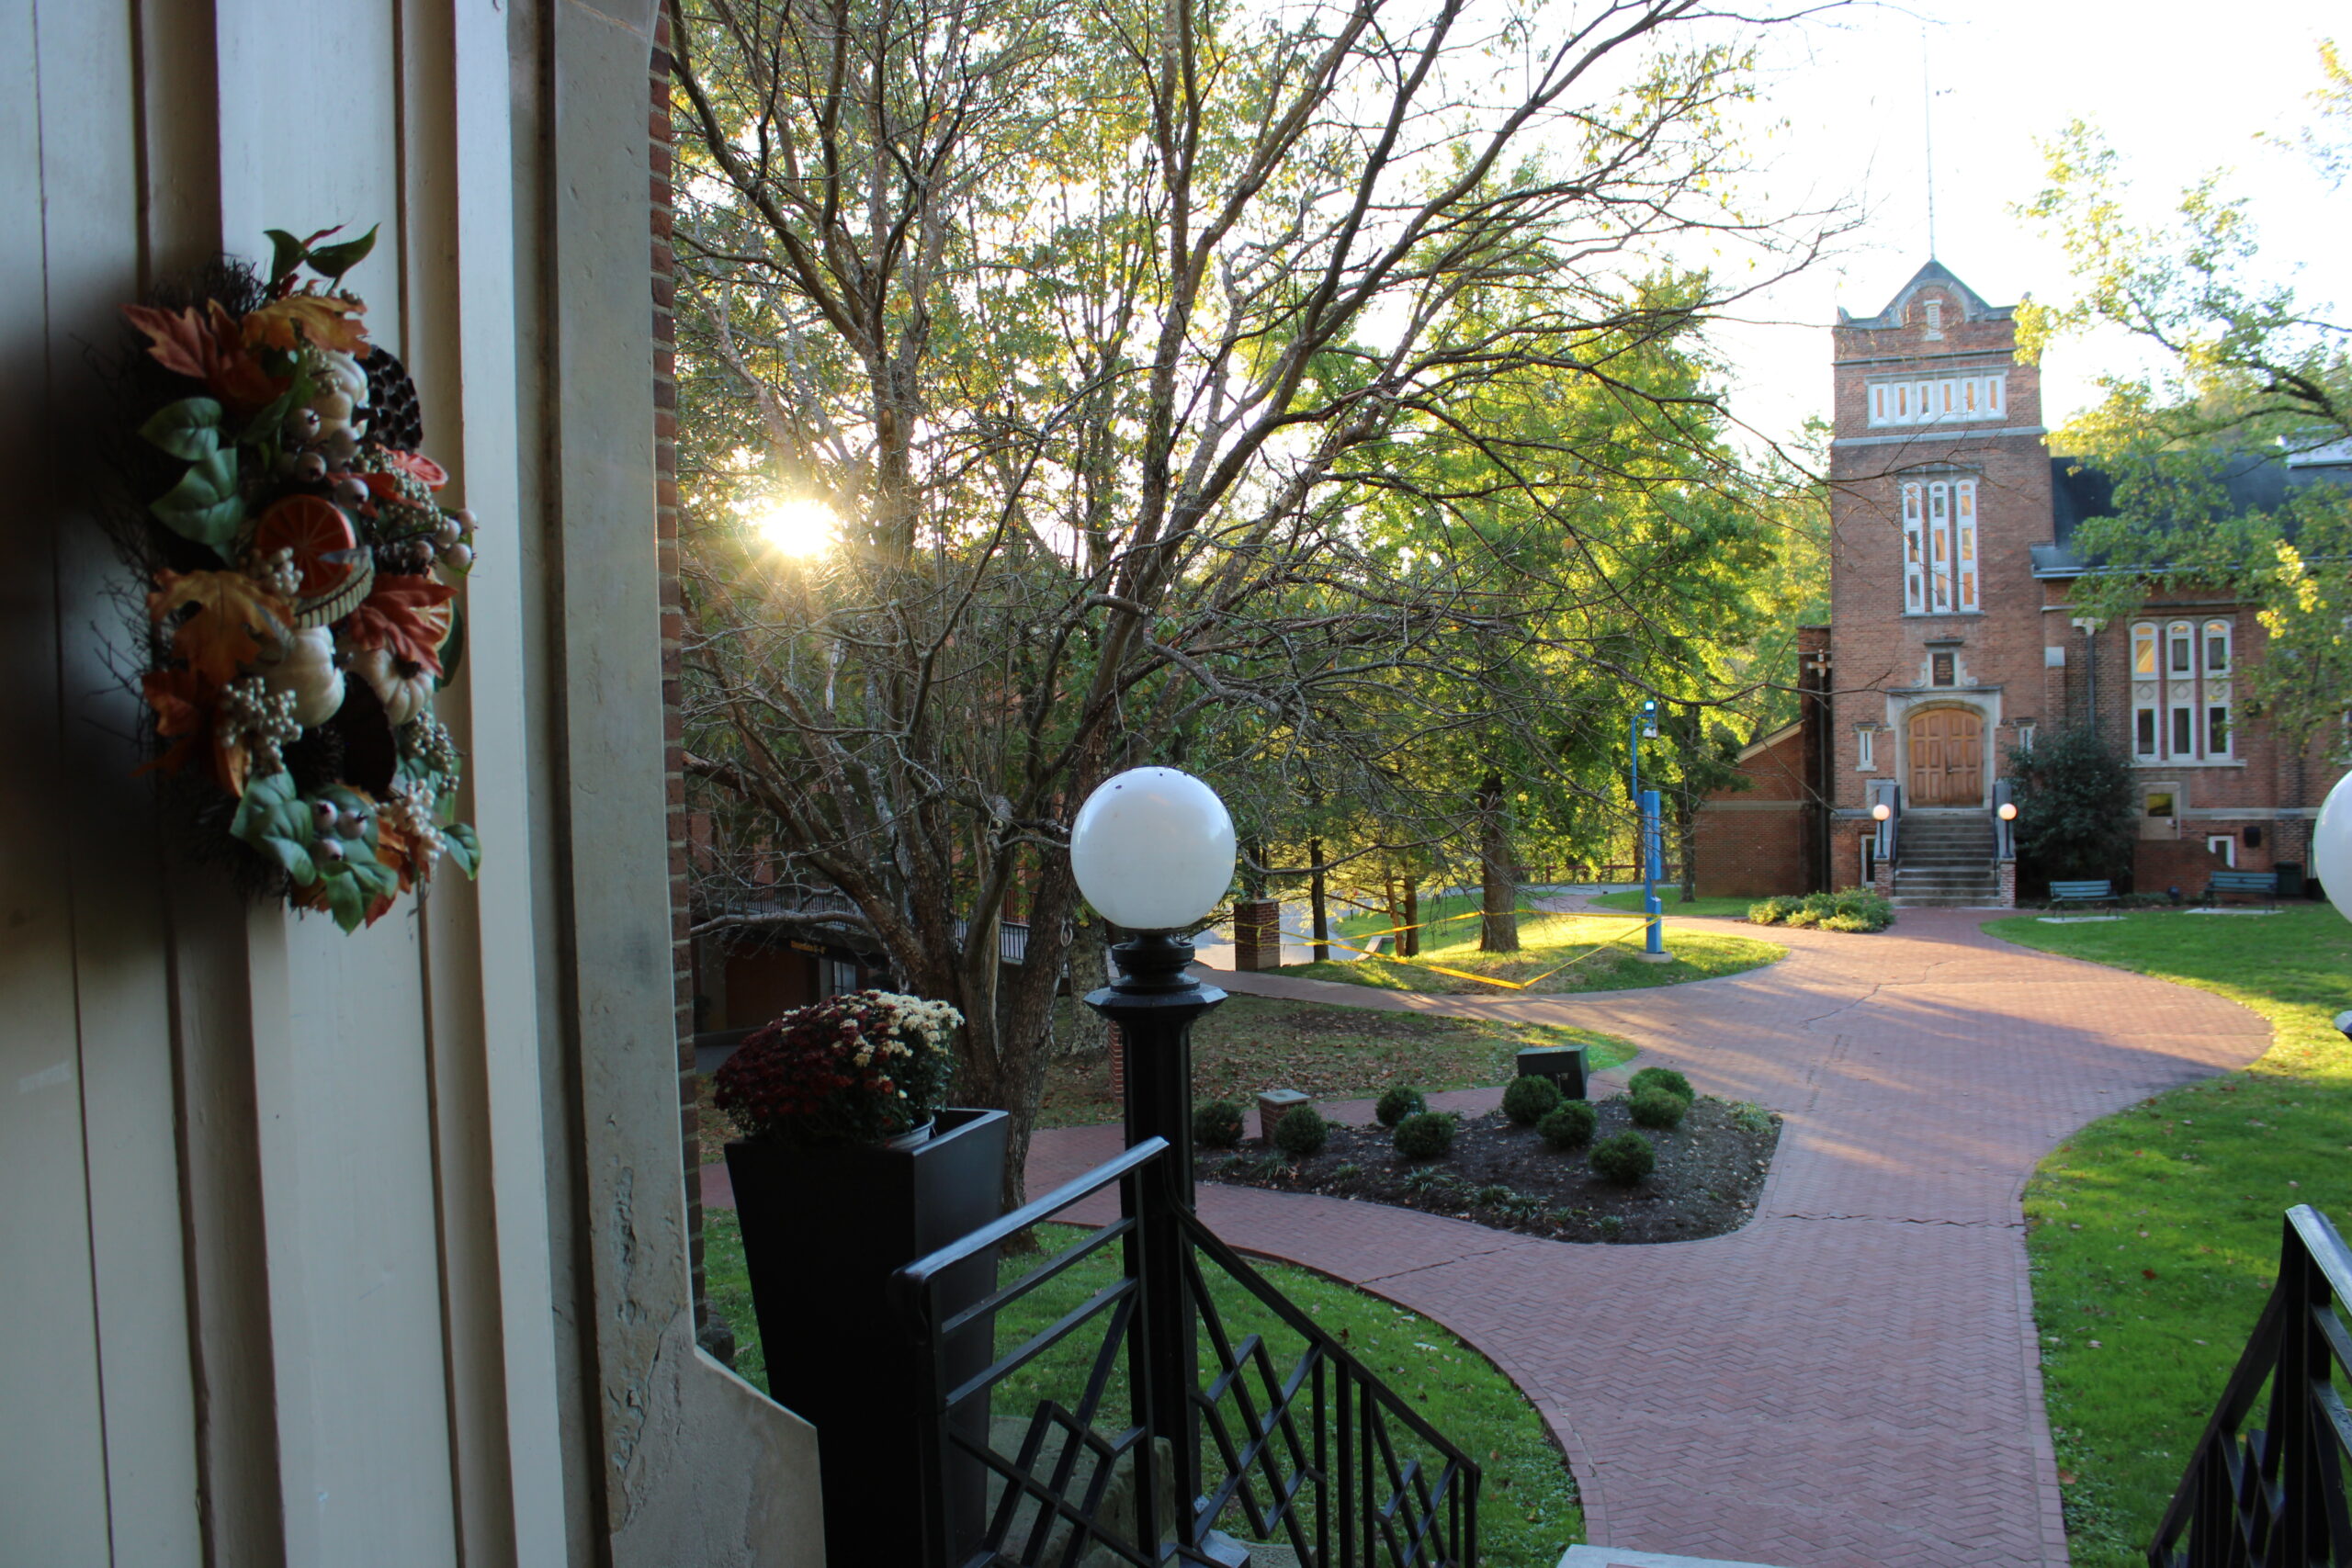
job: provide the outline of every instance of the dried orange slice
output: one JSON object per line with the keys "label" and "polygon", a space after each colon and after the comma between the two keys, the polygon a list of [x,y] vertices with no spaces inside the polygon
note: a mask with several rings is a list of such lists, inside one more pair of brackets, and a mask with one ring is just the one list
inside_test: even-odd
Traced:
{"label": "dried orange slice", "polygon": [[291,548],[294,564],[301,575],[298,596],[310,599],[329,592],[345,582],[356,565],[357,538],[349,518],[335,504],[316,496],[300,495],[285,498],[265,511],[256,525],[254,544],[257,552],[267,557],[281,548]]}

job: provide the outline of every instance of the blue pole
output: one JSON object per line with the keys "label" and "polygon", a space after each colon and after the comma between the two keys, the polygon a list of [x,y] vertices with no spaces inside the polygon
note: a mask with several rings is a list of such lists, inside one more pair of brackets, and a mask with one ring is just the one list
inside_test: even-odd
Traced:
{"label": "blue pole", "polygon": [[1631,793],[1640,816],[1638,855],[1642,863],[1645,921],[1645,957],[1661,961],[1669,958],[1663,944],[1662,906],[1655,886],[1662,868],[1662,846],[1659,825],[1660,807],[1659,792],[1641,790],[1639,784],[1639,742],[1646,729],[1654,734],[1656,699],[1646,699],[1634,711],[1629,729],[1629,761]]}

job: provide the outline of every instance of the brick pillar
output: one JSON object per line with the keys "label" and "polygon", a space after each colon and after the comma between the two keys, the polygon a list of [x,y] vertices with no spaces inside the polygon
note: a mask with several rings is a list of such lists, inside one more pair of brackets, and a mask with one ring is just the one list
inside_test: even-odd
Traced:
{"label": "brick pillar", "polygon": [[1280,905],[1273,899],[1260,899],[1237,902],[1234,912],[1235,969],[1252,972],[1275,968],[1281,962]]}
{"label": "brick pillar", "polygon": [[2016,863],[2012,858],[1999,862],[1999,906],[2008,908],[2016,908]]}

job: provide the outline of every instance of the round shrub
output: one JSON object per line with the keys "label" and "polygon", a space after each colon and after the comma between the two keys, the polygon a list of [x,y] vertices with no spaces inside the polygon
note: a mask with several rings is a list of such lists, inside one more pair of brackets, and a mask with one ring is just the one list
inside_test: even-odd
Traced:
{"label": "round shrub", "polygon": [[1592,1140],[1597,1120],[1593,1106],[1583,1100],[1566,1100],[1543,1117],[1537,1124],[1539,1134],[1552,1148],[1568,1150],[1584,1146]]}
{"label": "round shrub", "polygon": [[1306,1157],[1320,1153],[1328,1142],[1329,1127],[1325,1119],[1312,1105],[1300,1105],[1285,1112],[1276,1123],[1273,1141],[1280,1150],[1295,1157]]}
{"label": "round shrub", "polygon": [[1629,1099],[1629,1111],[1633,1121],[1639,1126],[1661,1130],[1671,1130],[1679,1126],[1690,1108],[1690,1102],[1661,1087],[1649,1087],[1634,1093]]}
{"label": "round shrub", "polygon": [[1695,1100],[1695,1093],[1687,1077],[1677,1070],[1654,1066],[1642,1069],[1632,1076],[1628,1082],[1628,1093],[1636,1095],[1648,1089],[1661,1089],[1689,1103]]}
{"label": "round shrub", "polygon": [[1426,1111],[1428,1103],[1420,1090],[1408,1085],[1399,1084],[1391,1087],[1380,1096],[1375,1108],[1375,1116],[1380,1124],[1393,1129],[1408,1117]]}
{"label": "round shrub", "polygon": [[1589,1156],[1589,1165],[1596,1173],[1617,1185],[1630,1186],[1639,1182],[1654,1169],[1656,1162],[1655,1151],[1649,1140],[1640,1133],[1629,1130],[1616,1134],[1595,1145]]}
{"label": "round shrub", "polygon": [[1408,1159],[1427,1159],[1442,1157],[1451,1152],[1456,1129],[1456,1119],[1451,1113],[1424,1111],[1407,1116],[1396,1127],[1393,1142],[1397,1152]]}
{"label": "round shrub", "polygon": [[1244,1113],[1241,1106],[1234,1101],[1220,1100],[1207,1102],[1195,1108],[1193,1115],[1193,1135],[1196,1143],[1207,1147],[1230,1148],[1238,1145],[1244,1131]]}
{"label": "round shrub", "polygon": [[1532,1126],[1562,1102],[1563,1096],[1556,1084],[1550,1077],[1523,1076],[1513,1079],[1505,1089],[1501,1100],[1501,1107],[1509,1120],[1516,1125]]}

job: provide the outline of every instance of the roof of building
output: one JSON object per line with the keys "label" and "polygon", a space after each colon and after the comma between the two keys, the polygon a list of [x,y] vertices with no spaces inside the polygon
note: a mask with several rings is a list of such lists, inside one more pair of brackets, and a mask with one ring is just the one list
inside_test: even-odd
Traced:
{"label": "roof of building", "polygon": [[[2277,511],[2290,493],[2319,484],[2352,484],[2352,442],[2292,455],[2250,454],[2232,458],[2217,475],[2223,492],[2221,514],[2233,516]],[[2086,558],[2073,544],[2076,529],[2085,519],[2115,514],[2113,477],[2075,457],[2052,457],[2053,543],[2030,547],[2036,578],[2070,578],[2099,570],[2103,563]]]}
{"label": "roof of building", "polygon": [[1904,325],[1905,305],[1919,290],[1933,285],[1952,292],[1961,302],[1964,320],[2007,320],[2013,315],[2014,306],[1991,306],[1939,262],[1930,258],[1875,316],[1857,319],[1840,307],[1838,310],[1838,324],[1871,329]]}

